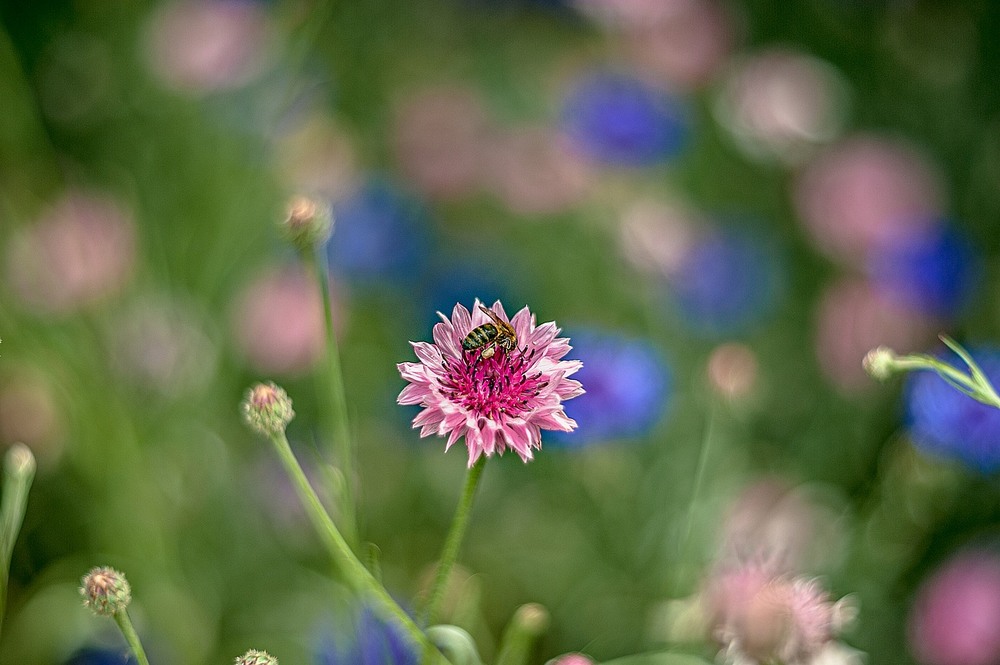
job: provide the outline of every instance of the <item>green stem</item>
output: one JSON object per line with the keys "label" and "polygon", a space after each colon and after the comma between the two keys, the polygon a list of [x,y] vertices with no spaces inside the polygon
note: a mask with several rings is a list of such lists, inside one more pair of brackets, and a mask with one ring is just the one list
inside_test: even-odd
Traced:
{"label": "green stem", "polygon": [[437,622],[447,580],[455,561],[468,524],[468,520],[475,492],[487,459],[484,454],[468,471],[464,488],[443,549],[432,587],[427,597],[425,609],[421,614],[425,624],[432,625]]}
{"label": "green stem", "polygon": [[518,608],[503,635],[495,665],[525,665],[528,661],[531,650],[538,637],[547,629],[549,621],[548,613],[542,605],[528,604]]}
{"label": "green stem", "polygon": [[140,665],[150,665],[138,636],[132,624],[128,615],[127,610],[123,610],[113,615],[116,622],[137,659]]}
{"label": "green stem", "polygon": [[694,478],[694,483],[692,489],[683,529],[679,541],[679,554],[682,561],[686,553],[693,525],[696,504],[701,496],[712,445],[717,427],[717,406],[713,400],[709,407],[709,411]]}
{"label": "green stem", "polygon": [[27,499],[35,470],[35,461],[30,449],[20,444],[15,444],[7,453],[4,463],[4,473],[5,479],[0,510],[0,626],[5,612],[7,591],[9,584],[9,568],[14,545],[20,531],[26,507]]}
{"label": "green stem", "polygon": [[443,663],[447,662],[417,625],[396,602],[354,554],[336,526],[325,510],[319,498],[309,483],[301,467],[295,457],[284,433],[280,432],[270,437],[286,472],[293,482],[294,487],[314,526],[348,583],[360,594],[369,596],[374,602],[374,609],[384,619],[395,622],[404,629],[414,643],[421,646],[428,653],[432,655],[430,662]]}
{"label": "green stem", "polygon": [[339,494],[339,506],[345,537],[352,550],[356,550],[358,542],[355,502],[356,483],[354,475],[353,452],[351,441],[339,349],[332,318],[332,304],[325,256],[321,251],[306,260],[308,265],[319,286],[322,298],[326,344],[326,362],[323,383],[330,408],[321,409],[328,435],[333,437],[336,456],[343,478]]}

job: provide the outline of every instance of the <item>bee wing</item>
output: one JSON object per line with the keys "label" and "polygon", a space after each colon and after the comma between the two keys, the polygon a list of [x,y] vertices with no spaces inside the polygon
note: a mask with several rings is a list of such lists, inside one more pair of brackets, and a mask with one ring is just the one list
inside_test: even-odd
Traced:
{"label": "bee wing", "polygon": [[489,317],[498,328],[505,328],[508,324],[504,321],[492,310],[480,304],[480,309]]}

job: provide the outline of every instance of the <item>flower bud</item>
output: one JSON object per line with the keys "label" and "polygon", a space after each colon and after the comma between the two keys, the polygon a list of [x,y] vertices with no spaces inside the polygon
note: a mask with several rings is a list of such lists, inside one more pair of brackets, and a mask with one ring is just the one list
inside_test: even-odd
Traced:
{"label": "flower bud", "polygon": [[545,607],[536,603],[529,603],[519,607],[515,614],[515,620],[522,626],[525,631],[535,635],[543,633],[549,627],[550,616]]}
{"label": "flower bud", "polygon": [[8,472],[20,477],[30,476],[34,473],[36,466],[35,458],[31,450],[26,446],[17,442],[7,452],[5,458],[4,465]]}
{"label": "flower bud", "polygon": [[863,366],[866,372],[873,378],[880,381],[885,381],[891,376],[895,368],[896,355],[892,350],[883,346],[868,351],[863,360]]}
{"label": "flower bud", "polygon": [[99,615],[112,616],[125,610],[131,600],[131,592],[130,587],[123,574],[109,567],[94,567],[82,580],[82,586],[80,592],[84,599],[84,605]]}
{"label": "flower bud", "polygon": [[292,407],[292,403],[286,392],[272,382],[256,384],[249,390],[245,399],[242,403],[242,407],[246,423],[255,430],[266,435],[273,435],[282,432],[295,415]]}
{"label": "flower bud", "polygon": [[593,665],[596,663],[592,659],[585,655],[580,653],[569,653],[558,657],[548,662],[546,665]]}
{"label": "flower bud", "polygon": [[711,352],[707,367],[707,374],[711,388],[719,395],[730,400],[738,400],[747,396],[751,393],[757,380],[758,368],[758,363],[752,350],[745,345],[738,343],[727,343],[719,346]]}
{"label": "flower bud", "polygon": [[278,665],[278,659],[270,655],[267,652],[250,649],[243,655],[235,659],[235,665]]}
{"label": "flower bud", "polygon": [[332,216],[329,207],[311,198],[299,195],[292,198],[288,205],[287,215],[281,227],[284,237],[302,252],[311,252],[317,246],[325,243],[331,234],[332,226]]}

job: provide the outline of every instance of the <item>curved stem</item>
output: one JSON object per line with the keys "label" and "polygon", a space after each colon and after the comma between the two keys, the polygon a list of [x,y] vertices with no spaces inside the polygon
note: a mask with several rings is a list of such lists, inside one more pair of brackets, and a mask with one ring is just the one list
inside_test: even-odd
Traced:
{"label": "curved stem", "polygon": [[683,563],[687,550],[693,525],[696,504],[701,496],[710,454],[718,423],[718,406],[713,402],[709,407],[707,421],[694,477],[694,481],[684,524],[679,541],[679,558]]}
{"label": "curved stem", "polygon": [[140,665],[150,665],[138,636],[132,624],[128,615],[127,610],[123,610],[114,614],[114,618]]}
{"label": "curved stem", "polygon": [[352,550],[357,548],[358,540],[355,505],[356,482],[354,477],[353,450],[351,444],[339,349],[332,321],[332,305],[326,260],[321,251],[306,260],[318,284],[322,298],[326,348],[326,363],[323,384],[330,407],[322,409],[328,436],[333,437],[336,456],[343,477],[339,495],[340,514],[345,537]]}
{"label": "curved stem", "polygon": [[414,643],[421,646],[426,654],[431,654],[431,658],[425,662],[448,663],[417,625],[395,601],[384,588],[356,557],[326,511],[307,479],[292,451],[284,433],[280,432],[271,438],[280,459],[315,528],[349,585],[360,594],[367,595],[373,602],[373,609],[384,619],[395,622],[404,629]]}
{"label": "curved stem", "polygon": [[466,530],[473,500],[477,486],[487,459],[484,454],[468,471],[462,494],[445,543],[437,569],[433,585],[428,595],[425,608],[421,614],[426,625],[433,625],[438,619],[438,615],[448,577],[457,557],[458,552]]}

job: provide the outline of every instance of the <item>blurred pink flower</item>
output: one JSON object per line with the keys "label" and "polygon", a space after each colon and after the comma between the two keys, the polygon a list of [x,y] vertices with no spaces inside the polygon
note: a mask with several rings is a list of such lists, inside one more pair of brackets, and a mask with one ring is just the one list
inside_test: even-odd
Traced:
{"label": "blurred pink flower", "polygon": [[550,665],[594,665],[595,662],[589,657],[579,653],[570,653],[557,657],[550,662]]}
{"label": "blurred pink flower", "polygon": [[695,214],[678,204],[642,199],[629,206],[621,216],[619,232],[623,255],[632,265],[645,272],[658,276],[671,277],[678,273],[689,251],[695,243],[697,235],[697,226],[702,223]]}
{"label": "blurred pink flower", "polygon": [[593,169],[578,157],[561,136],[539,127],[502,132],[493,138],[488,149],[489,157],[484,175],[485,186],[496,194],[511,211],[525,216],[555,213],[568,209],[581,201],[592,185],[595,175]]}
{"label": "blurred pink flower", "polygon": [[194,93],[238,87],[250,82],[266,69],[270,49],[271,27],[263,4],[249,0],[181,0],[160,6],[150,20],[147,37],[148,58],[153,71],[167,86],[177,90]]}
{"label": "blurred pink flower", "polygon": [[726,78],[715,105],[716,115],[741,149],[751,157],[797,163],[811,154],[815,148],[836,138],[844,125],[848,96],[847,84],[838,71],[825,62],[806,54],[787,49],[774,48],[755,55],[735,64]]}
{"label": "blurred pink flower", "polygon": [[11,288],[30,309],[43,314],[66,314],[108,298],[121,290],[131,275],[135,260],[136,242],[132,219],[117,203],[107,198],[78,191],[72,191],[63,195],[37,222],[23,229],[12,240],[7,249],[7,275]]}
{"label": "blurred pink flower", "polygon": [[396,111],[394,143],[397,159],[405,176],[419,190],[432,198],[452,199],[473,193],[479,187],[485,154],[488,126],[488,116],[483,103],[472,90],[456,86],[443,85],[422,90],[403,100]]}
{"label": "blurred pink flower", "polygon": [[799,217],[819,249],[832,258],[856,265],[862,265],[874,250],[924,230],[941,216],[943,195],[938,173],[920,152],[909,145],[874,136],[860,135],[844,141],[820,155],[806,167],[795,185],[794,201]]}
{"label": "blurred pink flower", "polygon": [[674,88],[693,89],[707,84],[722,66],[732,50],[736,37],[736,31],[731,14],[723,4],[714,0],[672,0],[660,3],[661,13],[656,20],[630,22],[623,35],[626,51],[639,71],[647,78],[657,79]]}
{"label": "blurred pink flower", "polygon": [[937,570],[920,588],[909,618],[909,631],[911,648],[917,660],[925,665],[993,665],[1000,662],[1000,555],[993,551],[972,549],[957,554]]}
{"label": "blurred pink flower", "polygon": [[28,446],[41,464],[53,463],[61,456],[65,443],[65,428],[64,415],[58,403],[56,392],[52,380],[41,371],[31,366],[9,366],[0,380],[0,444],[6,447],[19,442]]}
{"label": "blurred pink flower", "polygon": [[873,388],[873,383],[862,367],[863,358],[869,350],[883,344],[901,353],[909,353],[923,349],[934,340],[941,326],[936,320],[886,299],[870,284],[862,279],[854,278],[840,281],[829,286],[821,299],[817,313],[816,332],[816,351],[821,368],[834,385],[847,394]]}
{"label": "blurred pink flower", "polygon": [[153,390],[165,395],[177,395],[183,392],[191,393],[205,387],[211,378],[218,354],[195,313],[179,302],[147,298],[141,302],[134,304],[112,322],[107,332],[107,341],[112,363],[119,373],[136,385]]}
{"label": "blurred pink flower", "polygon": [[532,449],[541,449],[541,429],[571,431],[577,423],[565,415],[562,402],[584,393],[580,382],[567,378],[580,369],[581,362],[561,360],[571,348],[567,338],[557,338],[560,329],[552,322],[536,325],[534,316],[526,306],[509,319],[498,300],[491,309],[502,321],[509,321],[516,334],[517,349],[509,352],[498,344],[491,357],[483,357],[483,348],[464,350],[461,342],[473,329],[490,322],[477,299],[471,314],[462,304],[456,304],[450,320],[441,313],[442,321],[433,327],[434,343],[411,342],[420,363],[404,362],[396,366],[408,384],[398,396],[398,404],[424,406],[412,425],[421,428],[421,438],[433,434],[448,436],[446,450],[464,436],[468,450],[470,468],[482,454],[488,457],[511,448],[526,462],[532,458]]}
{"label": "blurred pink flower", "polygon": [[795,485],[780,476],[768,476],[757,480],[743,489],[730,505],[722,525],[722,549],[724,557],[745,556],[765,556],[782,565],[784,571],[812,570],[829,563],[837,558],[839,544],[845,541],[838,518],[842,509],[837,495],[819,485]]}
{"label": "blurred pink flower", "polygon": [[[290,267],[269,270],[246,285],[237,299],[232,318],[232,326],[238,347],[251,364],[263,372],[279,374],[298,374],[309,370],[324,354],[325,338],[323,312],[318,285],[300,267]],[[335,305],[334,320],[339,319]]]}
{"label": "blurred pink flower", "polygon": [[635,28],[665,20],[673,14],[691,4],[693,0],[572,0],[572,5],[580,12],[607,28],[614,29],[622,29]]}
{"label": "blurred pink flower", "polygon": [[706,605],[715,638],[723,648],[728,661],[741,665],[760,665],[777,662],[787,665],[810,665],[854,616],[855,610],[849,598],[834,602],[816,580],[780,574],[770,564],[755,562],[717,571],[709,582],[706,592]]}

